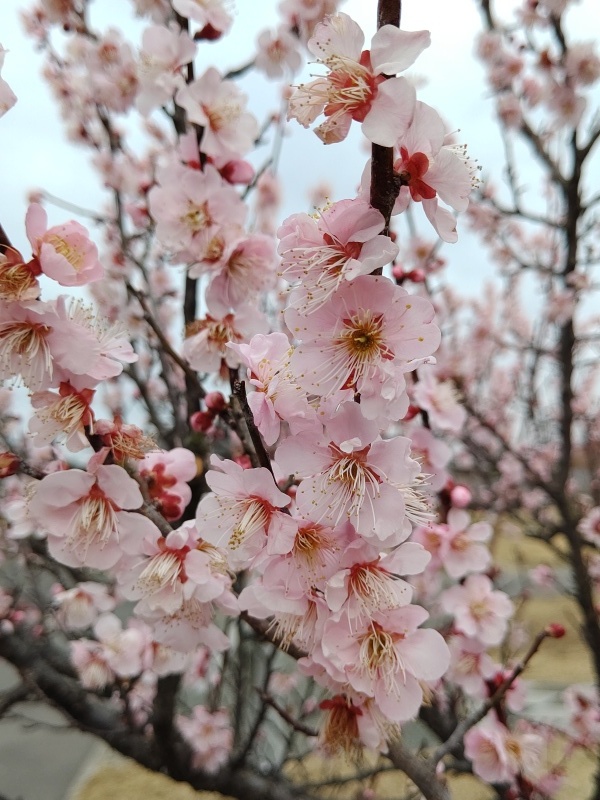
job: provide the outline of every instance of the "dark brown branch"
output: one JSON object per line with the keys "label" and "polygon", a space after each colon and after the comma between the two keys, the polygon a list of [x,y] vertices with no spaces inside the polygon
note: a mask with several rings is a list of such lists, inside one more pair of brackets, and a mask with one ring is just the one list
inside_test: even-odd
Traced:
{"label": "dark brown branch", "polygon": [[15,250],[11,243],[6,233],[1,224],[0,225],[0,253],[4,253],[8,250]]}
{"label": "dark brown branch", "polygon": [[[382,213],[385,223],[382,233],[388,236],[391,213],[400,188],[400,184],[394,172],[393,165],[393,148],[372,144],[371,175],[370,204]],[[377,11],[377,28],[388,25],[400,26],[401,10],[401,0],[379,0]]]}
{"label": "dark brown branch", "polygon": [[452,800],[448,789],[442,781],[436,774],[434,763],[407,749],[400,739],[389,742],[389,758],[396,768],[402,771],[417,787],[427,800]]}
{"label": "dark brown branch", "polygon": [[[263,467],[269,470],[273,474],[270,458],[254,421],[253,415],[247,400],[246,389],[244,381],[238,379],[235,371],[232,371],[231,376],[232,399],[238,403],[253,446],[256,462],[255,466]],[[251,460],[253,454],[249,453]]]}
{"label": "dark brown branch", "polygon": [[296,660],[307,657],[309,655],[300,648],[292,643],[288,645],[283,646],[281,640],[275,635],[272,624],[269,620],[264,620],[253,617],[246,612],[242,612],[241,617],[260,637],[271,643]]}

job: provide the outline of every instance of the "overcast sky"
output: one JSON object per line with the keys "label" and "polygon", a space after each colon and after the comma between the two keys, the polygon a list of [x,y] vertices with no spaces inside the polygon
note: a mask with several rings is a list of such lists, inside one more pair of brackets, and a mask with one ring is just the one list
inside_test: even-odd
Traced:
{"label": "overcast sky", "polygon": [[[40,74],[42,59],[22,32],[18,11],[30,5],[22,0],[0,0],[0,43],[8,50],[2,74],[18,96],[18,104],[0,120],[0,179],[2,190],[0,208],[2,223],[16,245],[28,252],[23,227],[27,191],[39,187],[87,208],[102,208],[102,195],[86,149],[67,144],[58,112]],[[483,81],[482,70],[472,56],[475,37],[481,26],[475,0],[404,0],[402,7],[402,28],[409,30],[430,29],[433,43],[419,58],[410,74],[428,79],[417,96],[435,107],[453,128],[460,128],[459,140],[468,143],[470,154],[478,159],[486,173],[498,175],[500,147]],[[353,196],[366,158],[366,150],[360,150],[361,136],[357,125],[345,143],[325,147],[314,134],[293,123],[283,149],[280,171],[285,187],[284,214],[307,209],[309,188],[326,179],[333,187],[333,200]],[[243,64],[251,56],[258,31],[273,24],[277,0],[236,0],[236,19],[231,34],[219,43],[201,46],[198,73],[212,62],[223,70]],[[126,29],[134,45],[139,44],[143,23],[130,21],[128,0],[97,0],[92,5],[92,19],[99,31],[115,24]],[[250,108],[259,116],[277,107],[278,90],[259,75],[249,75],[241,84],[251,97]],[[348,0],[340,7],[359,22],[369,38],[374,31],[376,0]],[[462,242],[447,249],[465,278],[472,274],[473,249]],[[70,216],[66,211],[48,210],[54,224]],[[511,0],[502,0],[502,9],[516,4]],[[582,6],[596,5],[597,0],[590,0]],[[584,8],[575,9],[581,20]]]}

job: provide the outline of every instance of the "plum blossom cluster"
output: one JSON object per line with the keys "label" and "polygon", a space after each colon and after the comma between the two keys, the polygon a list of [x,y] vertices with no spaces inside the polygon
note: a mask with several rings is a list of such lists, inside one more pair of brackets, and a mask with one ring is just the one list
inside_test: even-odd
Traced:
{"label": "plum blossom cluster", "polygon": [[[443,436],[460,434],[467,421],[451,353],[441,350],[433,302],[419,289],[444,263],[429,239],[396,240],[382,211],[372,205],[370,170],[365,170],[358,195],[278,221],[279,185],[269,168],[256,172],[249,155],[265,132],[232,74],[205,65],[196,73],[195,56],[202,46],[226,33],[234,21],[223,0],[135,0],[136,13],[151,20],[136,51],[116,30],[93,36],[76,3],[45,0],[27,17],[30,30],[45,47],[51,26],[61,26],[71,36],[64,60],[51,52],[47,70],[73,137],[88,144],[113,201],[104,218],[104,264],[87,230],[74,220],[50,228],[42,205],[32,202],[25,220],[31,258],[5,246],[0,254],[0,378],[19,381],[31,393],[33,446],[23,448],[35,479],[24,489],[15,475],[24,462],[15,453],[0,454],[0,476],[7,477],[9,543],[41,535],[53,561],[88,579],[52,589],[53,625],[65,633],[81,686],[110,700],[137,733],[153,725],[164,676],[176,675],[193,700],[189,713],[174,716],[174,734],[189,748],[193,771],[222,775],[241,758],[245,726],[260,732],[262,709],[252,725],[224,709],[231,699],[233,670],[246,670],[247,624],[297,658],[304,685],[315,682],[323,702],[310,697],[299,709],[319,726],[319,742],[327,752],[368,747],[385,753],[402,726],[449,686],[457,705],[491,698],[511,671],[489,654],[506,640],[515,606],[494,583],[490,555],[491,525],[467,511],[472,493],[450,477],[451,450]],[[457,240],[455,212],[465,211],[476,180],[476,165],[402,75],[430,43],[427,31],[408,33],[388,24],[377,31],[367,50],[361,28],[330,0],[282,0],[280,25],[260,35],[254,66],[269,77],[289,77],[299,69],[303,43],[325,73],[291,92],[288,115],[307,127],[324,115],[316,133],[326,145],[343,140],[355,120],[371,143],[392,149],[393,215],[420,203],[435,233],[446,243]],[[523,685],[513,680],[501,703],[466,734],[464,752],[477,776],[517,792],[561,782],[540,765],[546,737],[533,726],[508,719],[523,708]],[[48,620],[0,589],[0,637],[26,623],[42,638]],[[586,747],[598,742],[598,699],[582,690],[569,697],[578,738]],[[139,110],[152,145],[146,154],[134,156],[114,116]],[[46,278],[66,288],[89,286],[99,311],[65,295],[43,302],[40,290]],[[284,697],[301,679],[275,672],[263,686]],[[559,65],[570,75],[595,73],[591,52]],[[579,532],[589,544],[598,544],[598,507],[580,521]],[[146,410],[149,435],[123,419],[131,399]],[[299,730],[286,706],[268,698],[273,711]],[[0,114],[15,101],[0,78]],[[251,674],[250,700],[238,694],[236,712],[256,696],[256,674]],[[171,138],[155,120],[165,114],[178,135]],[[113,419],[97,419],[99,407],[110,407]],[[132,386],[125,390],[114,380],[125,374]],[[498,469],[515,469],[506,457]],[[131,337],[116,320],[127,319]]]}

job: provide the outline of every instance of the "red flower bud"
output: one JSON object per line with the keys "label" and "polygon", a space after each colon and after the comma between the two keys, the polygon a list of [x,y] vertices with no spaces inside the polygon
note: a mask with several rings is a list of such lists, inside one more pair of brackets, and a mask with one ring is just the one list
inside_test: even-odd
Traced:
{"label": "red flower bud", "polygon": [[193,431],[198,432],[207,432],[211,427],[214,420],[214,413],[200,411],[193,414],[190,418],[190,425]]}
{"label": "red flower bud", "polygon": [[227,401],[221,392],[216,391],[208,393],[205,397],[204,401],[207,411],[211,412],[215,414],[225,409],[227,405]]}
{"label": "red flower bud", "polygon": [[193,37],[195,41],[202,40],[214,41],[219,39],[222,35],[222,31],[215,28],[209,23],[204,26],[201,30],[196,32]]}
{"label": "red flower bud", "polygon": [[545,629],[545,633],[552,638],[558,639],[563,637],[566,633],[566,629],[562,624],[558,623],[550,623]]}
{"label": "red flower bud", "polygon": [[20,459],[14,454],[10,452],[0,453],[0,478],[5,478],[15,474],[18,470],[20,463]]}
{"label": "red flower bud", "polygon": [[403,420],[404,421],[409,421],[416,417],[420,413],[420,409],[418,406],[410,405]]}

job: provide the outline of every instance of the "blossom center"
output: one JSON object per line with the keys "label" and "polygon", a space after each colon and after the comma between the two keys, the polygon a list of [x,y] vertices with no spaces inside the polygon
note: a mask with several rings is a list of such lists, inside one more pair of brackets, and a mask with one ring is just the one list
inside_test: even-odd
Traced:
{"label": "blossom center", "polygon": [[210,128],[217,133],[234,123],[241,116],[241,108],[240,104],[230,100],[225,101],[218,105],[211,107],[203,106],[203,109],[209,121]]}
{"label": "blossom center", "polygon": [[56,252],[63,256],[77,273],[81,270],[85,261],[85,254],[78,248],[75,245],[71,244],[65,239],[56,234],[52,234],[45,238],[45,241],[52,245]]}
{"label": "blossom center", "polygon": [[44,336],[51,330],[49,326],[39,323],[23,322],[5,323],[0,326],[0,363],[9,361],[13,354],[20,356],[27,365],[39,359],[44,370],[51,374],[52,370],[52,356]]}
{"label": "blossom center", "polygon": [[260,498],[254,498],[250,497],[245,502],[241,516],[235,525],[229,540],[228,545],[231,550],[236,550],[248,539],[257,532],[265,529],[269,521],[270,514],[265,501]]}
{"label": "blossom center", "polygon": [[83,547],[87,550],[91,545],[100,544],[102,549],[114,534],[118,537],[117,522],[115,507],[98,486],[94,485],[88,495],[84,497],[80,503],[79,508],[70,526],[66,542],[71,549]]}
{"label": "blossom center", "polygon": [[[179,582],[183,583],[188,579],[185,574],[183,562],[186,554],[183,550],[176,551],[163,547],[160,552],[152,557],[138,578],[138,585],[144,592],[155,593],[170,586],[172,588]],[[187,552],[190,548],[183,548]]]}
{"label": "blossom center", "polygon": [[353,60],[339,56],[332,56],[324,62],[331,70],[328,79],[326,104],[324,108],[324,116],[336,118],[350,114],[355,121],[363,122],[369,111],[376,92],[376,79],[372,72],[365,66]]}
{"label": "blossom center", "polygon": [[188,211],[182,216],[181,220],[194,234],[198,233],[208,227],[212,222],[207,202],[197,205],[190,201],[188,203]]}

